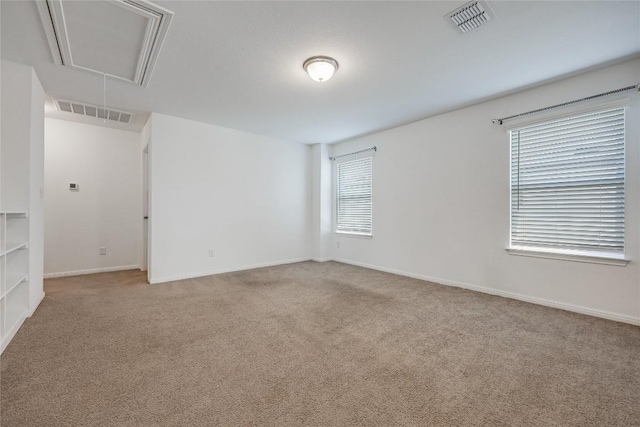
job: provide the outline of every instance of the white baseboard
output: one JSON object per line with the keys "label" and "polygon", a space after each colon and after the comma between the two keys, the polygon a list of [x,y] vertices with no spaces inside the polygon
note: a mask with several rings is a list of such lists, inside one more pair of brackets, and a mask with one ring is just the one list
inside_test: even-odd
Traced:
{"label": "white baseboard", "polygon": [[5,335],[0,344],[0,354],[2,354],[8,345],[14,337],[26,319],[26,310],[18,320]]}
{"label": "white baseboard", "polygon": [[320,262],[326,262],[331,261],[334,259],[330,258],[311,258],[311,261]]}
{"label": "white baseboard", "polygon": [[31,317],[35,312],[40,305],[43,300],[44,300],[45,296],[45,292],[43,290],[39,298],[39,299],[33,308],[27,313],[27,317]]}
{"label": "white baseboard", "polygon": [[225,273],[248,270],[258,268],[289,264],[311,260],[308,258],[297,258],[295,259],[283,260],[256,264],[230,268],[207,271],[198,273],[194,273],[179,275],[167,276],[159,278],[151,278],[149,281],[150,284],[155,284],[188,279],[207,276]]}
{"label": "white baseboard", "polygon": [[343,259],[334,258],[334,261],[399,275],[413,278],[443,285],[456,287],[492,295],[504,297],[563,310],[592,316],[640,326],[640,317],[629,316],[596,309],[589,308],[521,294],[480,286],[438,278],[389,268],[381,267],[359,262]]}
{"label": "white baseboard", "polygon": [[46,279],[64,277],[82,275],[99,273],[121,271],[137,269],[141,267],[138,265],[130,265],[128,266],[121,266],[101,268],[83,270],[69,271],[65,272],[49,273],[44,274],[43,278]]}

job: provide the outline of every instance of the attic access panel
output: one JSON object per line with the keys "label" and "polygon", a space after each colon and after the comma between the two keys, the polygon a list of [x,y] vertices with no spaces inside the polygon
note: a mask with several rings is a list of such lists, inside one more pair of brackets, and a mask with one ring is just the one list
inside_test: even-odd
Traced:
{"label": "attic access panel", "polygon": [[153,69],[173,15],[170,11],[143,0],[70,1],[54,0],[36,1],[39,10],[55,63],[86,70],[119,78],[141,86],[148,86]]}

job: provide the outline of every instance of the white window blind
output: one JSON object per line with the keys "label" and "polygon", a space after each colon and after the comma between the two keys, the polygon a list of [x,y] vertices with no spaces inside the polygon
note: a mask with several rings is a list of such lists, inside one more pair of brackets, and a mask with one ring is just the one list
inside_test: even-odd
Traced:
{"label": "white window blind", "polygon": [[625,124],[624,107],[579,115],[525,127],[511,131],[511,247],[532,247],[550,250],[556,249],[619,254],[624,252],[625,214]]}
{"label": "white window blind", "polygon": [[365,235],[372,235],[372,171],[373,157],[365,157],[354,160],[343,161],[336,163],[337,171],[337,221],[336,232],[345,233]]}

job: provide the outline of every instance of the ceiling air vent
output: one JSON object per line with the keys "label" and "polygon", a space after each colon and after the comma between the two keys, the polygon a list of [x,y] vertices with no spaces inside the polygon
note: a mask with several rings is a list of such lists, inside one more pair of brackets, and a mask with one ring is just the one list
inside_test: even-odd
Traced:
{"label": "ceiling air vent", "polygon": [[469,3],[468,3],[452,12],[446,16],[459,28],[462,33],[465,33],[479,27],[489,21],[491,17],[489,10],[485,2],[474,1]]}
{"label": "ceiling air vent", "polygon": [[54,98],[55,107],[60,111],[82,115],[111,121],[126,124],[130,124],[133,117],[132,113],[112,109],[108,109],[88,104],[72,101],[62,99]]}

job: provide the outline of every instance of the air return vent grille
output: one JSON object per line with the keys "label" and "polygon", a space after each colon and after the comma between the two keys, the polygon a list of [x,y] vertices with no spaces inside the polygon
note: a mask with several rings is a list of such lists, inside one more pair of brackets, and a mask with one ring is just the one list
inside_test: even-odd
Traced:
{"label": "air return vent grille", "polygon": [[68,100],[54,98],[55,107],[60,111],[72,113],[100,119],[104,119],[125,124],[130,124],[133,117],[132,113],[110,109],[106,109],[96,106]]}
{"label": "air return vent grille", "polygon": [[475,1],[466,4],[446,16],[459,28],[462,33],[465,33],[479,27],[489,21],[491,18],[488,7],[483,2]]}

